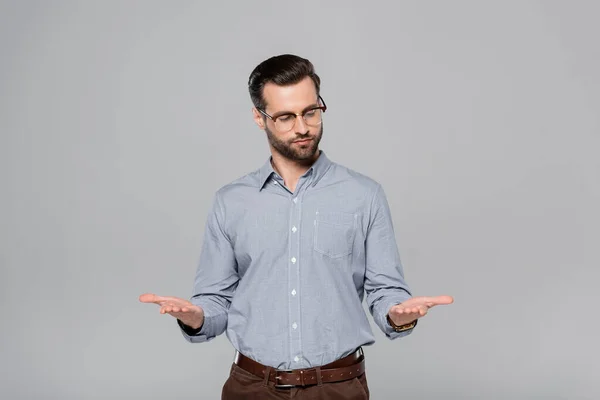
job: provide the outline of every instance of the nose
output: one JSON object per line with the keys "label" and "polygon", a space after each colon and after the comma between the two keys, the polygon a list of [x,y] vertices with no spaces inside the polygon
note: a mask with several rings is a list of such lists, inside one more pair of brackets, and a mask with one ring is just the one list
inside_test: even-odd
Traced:
{"label": "nose", "polygon": [[295,127],[296,133],[304,133],[302,134],[308,133],[309,130],[303,116],[299,115],[296,118],[296,122]]}

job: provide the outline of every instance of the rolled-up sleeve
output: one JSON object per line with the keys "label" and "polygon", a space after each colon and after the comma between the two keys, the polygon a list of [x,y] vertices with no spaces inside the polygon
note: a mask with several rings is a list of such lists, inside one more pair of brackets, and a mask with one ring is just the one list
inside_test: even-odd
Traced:
{"label": "rolled-up sleeve", "polygon": [[376,189],[371,202],[369,222],[365,244],[366,258],[365,286],[366,300],[370,312],[376,324],[387,337],[392,340],[410,334],[414,329],[396,333],[387,321],[387,316],[392,306],[396,305],[412,297],[411,292],[405,280],[393,226],[392,218],[386,196],[380,184]]}
{"label": "rolled-up sleeve", "polygon": [[204,238],[194,283],[193,294],[190,301],[204,310],[204,322],[199,332],[192,335],[188,333],[182,323],[178,321],[180,329],[185,339],[192,343],[199,343],[208,341],[223,333],[227,326],[227,313],[239,281],[235,256],[231,242],[224,229],[226,215],[221,195],[218,191],[214,197],[213,204],[206,221]]}

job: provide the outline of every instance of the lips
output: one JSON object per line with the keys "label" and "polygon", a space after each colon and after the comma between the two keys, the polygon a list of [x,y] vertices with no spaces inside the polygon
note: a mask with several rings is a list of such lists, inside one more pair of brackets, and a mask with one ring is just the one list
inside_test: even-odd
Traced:
{"label": "lips", "polygon": [[305,144],[311,141],[312,139],[310,138],[306,138],[308,139],[303,139],[294,141],[293,143]]}

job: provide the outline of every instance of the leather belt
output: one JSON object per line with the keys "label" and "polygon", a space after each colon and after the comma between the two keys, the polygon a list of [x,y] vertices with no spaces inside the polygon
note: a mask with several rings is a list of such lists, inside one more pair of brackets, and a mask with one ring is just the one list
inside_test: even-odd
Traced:
{"label": "leather belt", "polygon": [[296,386],[301,386],[316,385],[319,381],[318,376],[320,372],[322,383],[337,382],[347,380],[362,375],[365,371],[365,363],[363,350],[360,346],[356,351],[349,355],[328,364],[322,366],[303,369],[281,370],[266,366],[245,356],[237,350],[234,362],[236,365],[258,377],[265,378],[265,373],[269,371],[269,381],[275,383],[275,387],[282,388],[288,388]]}

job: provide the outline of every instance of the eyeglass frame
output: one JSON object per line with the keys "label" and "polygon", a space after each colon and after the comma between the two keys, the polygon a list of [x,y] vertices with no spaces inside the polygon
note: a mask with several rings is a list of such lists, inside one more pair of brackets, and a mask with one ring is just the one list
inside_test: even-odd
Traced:
{"label": "eyeglass frame", "polygon": [[[304,116],[307,112],[318,109],[321,109],[323,113],[326,111],[327,107],[325,103],[323,98],[318,94],[318,100],[320,100],[323,105],[321,106],[307,108],[300,113],[287,112],[287,111],[280,115],[273,117],[260,108],[257,108],[258,111],[273,121],[273,123],[276,123],[276,120],[281,117],[287,115],[295,115],[294,123],[290,129],[285,132],[288,132],[294,128],[298,116],[301,116],[305,122]],[[313,125],[308,125],[311,126]]]}

